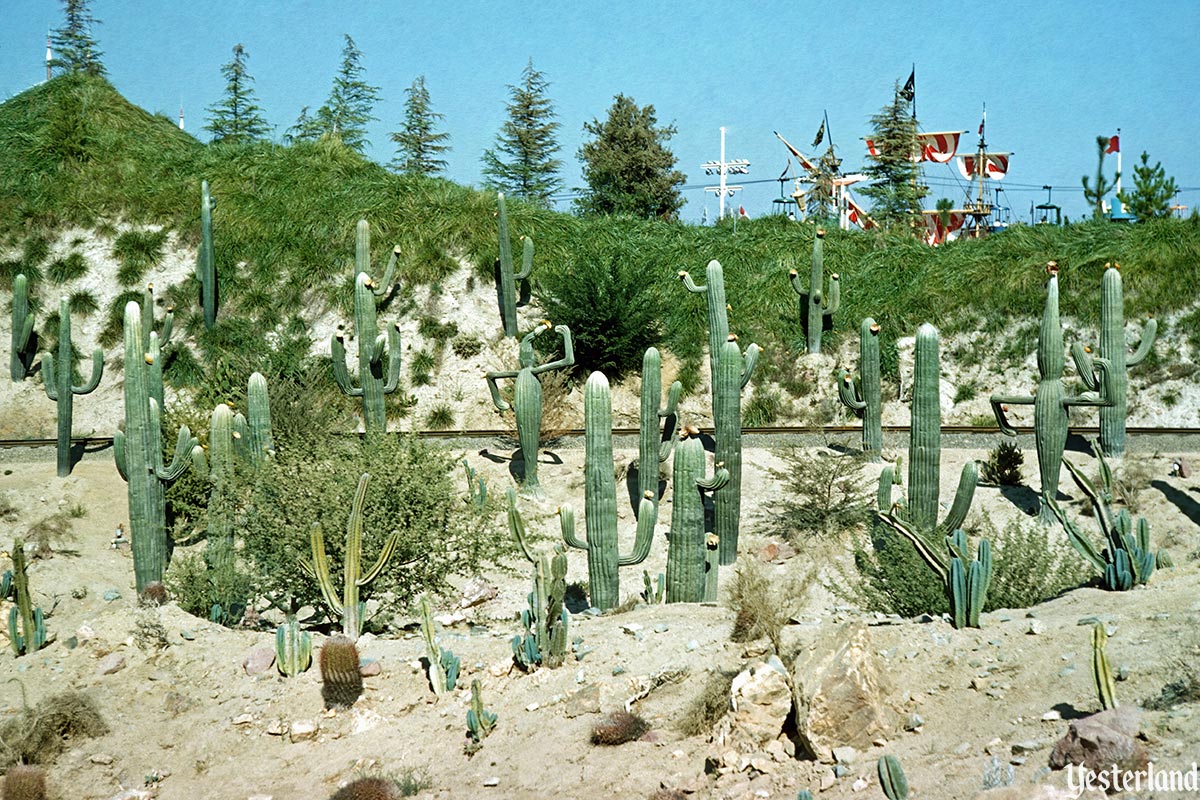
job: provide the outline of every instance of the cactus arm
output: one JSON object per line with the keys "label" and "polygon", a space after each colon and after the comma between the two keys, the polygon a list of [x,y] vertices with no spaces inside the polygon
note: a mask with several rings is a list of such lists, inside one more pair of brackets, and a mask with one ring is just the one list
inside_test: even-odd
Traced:
{"label": "cactus arm", "polygon": [[637,528],[635,541],[632,551],[627,555],[618,555],[618,566],[627,566],[639,564],[647,558],[653,539],[654,530],[657,519],[658,507],[650,497],[646,496],[642,499],[637,515]]}
{"label": "cactus arm", "polygon": [[698,489],[705,491],[717,491],[727,486],[730,480],[730,473],[722,465],[717,465],[712,476],[708,479],[700,478],[696,479],[695,483]]}
{"label": "cactus arm", "polygon": [[1118,377],[1114,373],[1108,360],[1100,357],[1090,359],[1094,366],[1096,382],[1099,390],[1095,392],[1086,392],[1078,396],[1070,396],[1064,397],[1063,402],[1064,407],[1082,406],[1090,406],[1109,407],[1113,406],[1119,390],[1117,385]]}
{"label": "cactus arm", "polygon": [[977,463],[972,460],[965,463],[960,474],[960,479],[953,503],[942,525],[947,530],[954,531],[960,528],[969,510],[978,481],[978,472]]}
{"label": "cactus arm", "polygon": [[572,507],[566,505],[559,507],[558,511],[562,536],[565,543],[570,547],[584,550],[588,550],[588,543],[577,536],[574,512]]}
{"label": "cactus arm", "polygon": [[839,398],[843,405],[852,410],[857,416],[862,417],[867,405],[863,398],[859,387],[853,379],[849,372],[843,373],[842,377],[838,382],[838,388]]}
{"label": "cactus arm", "polygon": [[892,528],[912,544],[922,559],[938,577],[942,583],[947,583],[949,572],[949,563],[935,552],[911,524],[897,516],[892,510],[888,512],[877,512],[877,517],[884,523]]}
{"label": "cactus arm", "polygon": [[562,337],[564,356],[557,360],[531,368],[535,376],[548,371],[574,366],[575,360],[572,335],[568,325],[557,325],[554,329]]}
{"label": "cactus arm", "polygon": [[1052,498],[1047,498],[1046,505],[1062,524],[1067,534],[1069,541],[1073,548],[1099,571],[1103,572],[1107,564],[1105,560],[1092,543],[1090,539],[1086,536],[1072,523],[1056,500]]}
{"label": "cactus arm", "polygon": [[331,359],[335,380],[345,394],[352,397],[361,397],[363,393],[362,387],[354,387],[349,376],[346,361],[346,354],[344,340],[344,336],[336,333],[331,339]]}
{"label": "cactus arm", "polygon": [[517,280],[525,280],[530,277],[533,265],[534,245],[532,237],[528,236],[522,236],[521,239],[523,244],[522,261],[522,269],[513,276]]}
{"label": "cactus arm", "polygon": [[835,314],[840,307],[840,278],[838,273],[832,273],[830,279],[828,293],[823,306],[823,315],[831,317]]}
{"label": "cactus arm", "polygon": [[696,284],[690,274],[686,271],[678,271],[678,277],[689,292],[703,294],[707,292],[707,286]]}
{"label": "cactus arm", "polygon": [[114,461],[119,474],[123,481],[128,482],[129,478],[127,469],[126,450],[126,439],[123,431],[118,430],[114,434]]}
{"label": "cactus arm", "polygon": [[525,532],[525,525],[516,504],[516,492],[510,487],[507,491],[508,506],[507,517],[510,531],[514,537],[520,550],[526,559],[532,563],[538,563],[538,557],[529,547]]}
{"label": "cactus arm", "polygon": [[394,284],[395,276],[400,250],[400,246],[396,245],[393,249],[388,262],[385,268],[384,275],[381,281],[372,287],[373,294],[377,297],[384,297]]}
{"label": "cactus arm", "polygon": [[104,358],[103,351],[98,348],[94,350],[92,358],[92,370],[90,379],[81,386],[72,386],[71,391],[75,394],[88,394],[96,389],[102,377],[104,364]]}
{"label": "cactus arm", "polygon": [[880,474],[877,492],[877,510],[880,512],[885,512],[892,508],[893,502],[891,497],[892,489],[897,483],[896,479],[897,467],[887,463],[883,468]]}
{"label": "cactus arm", "polygon": [[1071,349],[1072,358],[1080,379],[1090,391],[1100,391],[1101,387],[1100,382],[1093,359],[1088,348],[1078,343],[1073,343]]}
{"label": "cactus arm", "polygon": [[1147,321],[1143,330],[1141,339],[1137,348],[1134,352],[1126,357],[1126,366],[1137,366],[1146,358],[1151,351],[1156,338],[1157,326],[1157,320],[1152,318]]}
{"label": "cactus arm", "polygon": [[[383,389],[383,394],[391,394],[397,389],[401,373],[402,356],[401,347],[399,324],[395,323],[388,331],[387,338],[387,348],[389,357],[388,366],[388,376]],[[376,343],[377,349],[381,349],[381,344]]]}
{"label": "cactus arm", "polygon": [[[153,472],[157,478],[164,481],[173,481],[182,475],[191,464],[191,451],[198,443],[197,439],[191,435],[188,426],[182,425],[179,430],[176,445],[171,462],[167,465],[163,460],[161,450],[157,450]],[[150,423],[152,432],[161,430],[161,413],[154,398],[148,398]]]}
{"label": "cactus arm", "polygon": [[659,461],[664,463],[673,451],[679,424],[677,407],[682,391],[682,385],[680,381],[674,381],[668,389],[668,399],[666,408],[659,412],[659,416],[667,421],[663,428],[662,439],[659,449]]}
{"label": "cactus arm", "polygon": [[1035,405],[1035,396],[1023,396],[1011,395],[1007,396],[993,395],[990,400],[991,404],[998,426],[1003,434],[1010,436],[1016,436],[1018,431],[1009,423],[1004,407],[1008,405]]}
{"label": "cactus arm", "polygon": [[357,580],[358,586],[364,586],[368,584],[378,576],[394,553],[399,543],[399,531],[394,531],[386,541],[381,551],[377,561],[370,571]]}
{"label": "cactus arm", "polygon": [[358,482],[347,521],[343,559],[344,563],[344,587],[343,606],[347,609],[351,610],[357,607],[357,594],[361,565],[362,535],[362,518],[366,492],[370,478],[369,473],[363,473]]}
{"label": "cactus arm", "polygon": [[53,353],[46,353],[43,357],[43,387],[48,398],[52,401],[57,401],[59,397],[57,378],[57,373],[55,367],[55,359]]}
{"label": "cactus arm", "polygon": [[804,288],[800,280],[798,271],[794,269],[790,269],[788,275],[790,284],[795,293],[802,298],[807,298],[807,292]]}
{"label": "cactus arm", "polygon": [[752,377],[756,367],[761,350],[757,344],[752,343],[748,346],[746,351],[743,355],[744,359],[743,369],[740,376],[739,389],[744,389]]}
{"label": "cactus arm", "polygon": [[324,545],[322,528],[319,522],[314,522],[310,527],[310,541],[313,558],[312,563],[302,559],[302,568],[316,579],[326,604],[337,614],[342,614],[342,603],[332,582],[329,562]]}
{"label": "cactus arm", "polygon": [[505,370],[507,371],[492,371],[485,373],[485,379],[487,383],[492,401],[497,410],[503,412],[507,411],[511,409],[511,405],[501,397],[498,380],[516,378],[520,371]]}

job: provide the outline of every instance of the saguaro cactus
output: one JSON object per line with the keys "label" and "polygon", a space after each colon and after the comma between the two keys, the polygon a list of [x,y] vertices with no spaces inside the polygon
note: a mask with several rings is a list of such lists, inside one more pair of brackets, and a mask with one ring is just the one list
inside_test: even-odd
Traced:
{"label": "saguaro cactus", "polygon": [[679,271],[678,276],[688,291],[705,295],[708,310],[710,375],[715,379],[720,350],[728,338],[729,330],[727,313],[729,308],[726,299],[722,265],[717,261],[712,259],[706,267],[707,284],[703,286],[696,284],[687,271]]}
{"label": "saguaro cactus", "polygon": [[882,449],[880,353],[879,337],[880,327],[871,317],[862,319],[860,327],[860,359],[858,376],[854,377],[848,372],[843,373],[838,383],[839,397],[842,403],[853,411],[862,421],[863,426],[862,439],[864,452],[872,462],[880,462]]}
{"label": "saguaro cactus", "polygon": [[511,642],[515,660],[522,669],[528,670],[540,665],[555,669],[562,664],[565,656],[569,615],[563,604],[566,586],[567,558],[565,548],[560,542],[551,552],[530,550],[525,534],[524,523],[516,504],[516,493],[511,489],[507,490],[509,528],[525,558],[533,564],[532,590],[528,597],[528,607],[520,612],[525,633],[514,637]]}
{"label": "saguaro cactus", "polygon": [[10,366],[11,378],[13,382],[21,382],[30,372],[36,352],[35,316],[30,309],[27,277],[23,274],[19,274],[14,277],[13,286]]}
{"label": "saguaro cactus", "polygon": [[657,507],[651,496],[643,496],[637,515],[637,533],[632,549],[627,555],[621,555],[619,551],[612,437],[611,393],[607,379],[601,372],[593,372],[585,386],[585,508],[586,540],[582,542],[576,535],[574,512],[568,505],[559,509],[562,537],[568,546],[586,550],[588,554],[589,588],[592,606],[605,611],[619,604],[619,567],[640,564],[648,556],[657,519]]}
{"label": "saguaro cactus", "polygon": [[1016,431],[1009,423],[1005,412],[1008,405],[1033,405],[1036,448],[1041,482],[1041,505],[1039,520],[1047,524],[1052,523],[1055,517],[1048,504],[1057,495],[1062,459],[1069,428],[1069,408],[1081,406],[1110,406],[1114,395],[1112,370],[1105,358],[1090,359],[1087,364],[1077,364],[1082,374],[1090,371],[1097,381],[1098,391],[1068,397],[1062,382],[1065,360],[1058,296],[1058,268],[1056,262],[1049,262],[1045,307],[1038,341],[1037,358],[1039,381],[1035,394],[1026,396],[1008,395],[992,395],[991,404],[998,424],[1005,435],[1016,436]]}
{"label": "saguaro cactus", "polygon": [[[1125,450],[1128,387],[1127,368],[1139,365],[1151,351],[1156,337],[1157,321],[1152,318],[1147,321],[1136,349],[1131,355],[1127,353],[1125,329],[1123,287],[1119,264],[1107,265],[1102,279],[1099,356],[1107,361],[1111,378],[1110,384],[1112,405],[1100,406],[1100,444],[1108,455],[1121,456]],[[1072,353],[1081,378],[1089,390],[1100,392],[1102,377],[1091,364],[1090,354],[1079,343],[1072,345]]]}
{"label": "saguaro cactus", "polygon": [[[201,286],[201,300],[205,326],[209,330],[215,325],[217,309],[217,279],[213,244],[212,221],[212,212],[215,207],[215,203],[210,194],[208,181],[204,179],[201,186],[201,242],[198,257],[198,275]],[[152,316],[152,311],[147,309],[146,314]]]}
{"label": "saguaro cactus", "polygon": [[17,657],[35,652],[43,646],[46,640],[46,634],[42,609],[34,607],[29,590],[26,572],[23,540],[18,538],[13,542],[11,557],[13,565],[12,580],[15,592],[16,604],[10,609],[8,622],[10,643]]}
{"label": "saguaro cactus", "polygon": [[114,435],[114,455],[118,471],[128,484],[131,543],[137,591],[141,593],[150,582],[161,582],[166,565],[167,553],[165,517],[164,484],[177,479],[189,466],[188,456],[197,443],[186,425],[180,428],[171,464],[164,463],[161,433],[161,407],[150,393],[149,374],[155,360],[154,349],[148,354],[143,347],[141,313],[138,303],[132,300],[126,306],[124,314],[124,396],[125,428]]}
{"label": "saguaro cactus", "polygon": [[705,453],[697,428],[689,426],[681,430],[674,457],[673,482],[673,508],[668,550],[666,602],[700,602],[715,599],[719,564],[716,536],[705,534],[705,514],[703,491],[719,491],[729,482],[729,474],[721,464],[716,465],[711,477],[705,477],[706,467]]}
{"label": "saguaro cactus", "polygon": [[58,359],[48,352],[43,359],[43,385],[49,399],[57,402],[57,477],[67,477],[71,471],[71,441],[74,395],[83,395],[94,391],[102,376],[104,363],[102,349],[96,348],[93,353],[91,379],[79,386],[73,385],[72,376],[74,367],[71,333],[70,306],[69,298],[60,299],[59,321]]}
{"label": "saguaro cactus", "polygon": [[[370,227],[368,221],[360,218],[356,226],[355,251],[355,274],[365,273],[369,276],[371,272],[370,241]],[[383,278],[379,281],[372,280],[372,292],[378,299],[386,296],[393,286],[401,246],[395,244],[384,271]]]}
{"label": "saguaro cactus", "polygon": [[314,522],[310,529],[310,540],[313,557],[312,562],[302,561],[303,568],[317,580],[326,603],[335,615],[341,615],[343,635],[355,641],[361,632],[363,608],[359,601],[359,589],[373,581],[380,574],[397,547],[399,532],[394,530],[385,542],[373,567],[367,573],[362,573],[363,510],[370,474],[363,473],[358,483],[348,518],[343,558],[344,562],[342,595],[340,599],[332,579],[329,561],[325,551],[322,527],[319,522]]}
{"label": "saguaro cactus", "polygon": [[522,268],[518,273],[514,270],[508,222],[503,191],[497,194],[498,202],[498,222],[499,256],[497,264],[500,281],[500,307],[505,337],[515,338],[518,330],[516,281],[527,280],[531,274],[534,250],[533,239],[528,236],[522,236]]}
{"label": "saguaro cactus", "polygon": [[742,448],[741,443],[741,393],[753,374],[759,354],[758,346],[751,343],[743,357],[735,336],[731,334],[721,348],[713,384],[713,414],[716,437],[715,444],[715,459],[727,470],[729,477],[728,484],[714,495],[714,530],[719,542],[719,562],[722,567],[736,562],[739,533]]}
{"label": "saguaro cactus", "polygon": [[823,246],[825,231],[818,228],[815,233],[810,275],[809,291],[805,292],[800,282],[797,270],[793,269],[789,271],[789,280],[793,289],[800,298],[801,314],[806,324],[806,335],[808,354],[816,354],[820,352],[822,332],[826,317],[832,318],[840,306],[840,282],[838,273],[831,273],[827,294],[824,289]]}
{"label": "saguaro cactus", "polygon": [[[348,373],[346,357],[344,334],[336,333],[331,340],[331,354],[335,380],[346,395],[362,398],[364,429],[369,433],[384,433],[387,425],[385,396],[397,390],[401,371],[401,354],[399,324],[389,326],[386,336],[377,333],[375,285],[367,273],[359,272],[356,276],[354,293],[355,335],[358,345],[358,386],[354,385]],[[388,358],[386,367],[384,363],[385,352]]]}
{"label": "saguaro cactus", "polygon": [[[519,369],[510,371],[493,371],[484,373],[495,408],[502,412],[514,408],[519,442],[524,465],[523,493],[538,498],[544,496],[538,483],[537,460],[542,414],[542,390],[538,376],[548,371],[570,367],[574,364],[573,340],[568,325],[555,326],[554,330],[562,337],[564,356],[560,359],[541,365],[535,365],[533,339],[552,327],[549,321],[543,321],[521,340],[519,351]],[[511,405],[501,397],[498,381],[502,379],[515,379],[514,399]]]}
{"label": "saguaro cactus", "polygon": [[[661,357],[657,348],[651,347],[645,351],[641,376],[638,478],[638,489],[639,497],[651,496],[656,507],[659,499],[659,467],[670,455],[673,449],[678,422],[677,405],[683,387],[679,381],[673,382],[668,390],[666,405],[660,408],[661,386]],[[660,432],[659,420],[664,421]]]}

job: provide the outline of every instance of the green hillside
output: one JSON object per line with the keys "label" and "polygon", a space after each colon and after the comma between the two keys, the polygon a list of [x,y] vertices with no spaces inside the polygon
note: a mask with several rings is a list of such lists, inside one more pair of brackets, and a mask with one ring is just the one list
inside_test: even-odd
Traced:
{"label": "green hillside", "polygon": [[[300,145],[209,146],[201,143],[163,117],[151,115],[129,103],[104,79],[61,76],[0,104],[0,240],[17,249],[32,235],[64,225],[105,226],[118,221],[159,224],[178,231],[186,241],[198,241],[200,180],[209,180],[217,205],[214,215],[217,265],[223,301],[219,329],[205,334],[196,319],[196,286],[183,287],[172,299],[196,340],[258,350],[263,333],[328,307],[348,304],[354,223],[365,216],[372,224],[374,260],[383,261],[394,243],[402,246],[402,285],[435,283],[465,257],[483,280],[490,279],[496,251],[493,195],[444,181],[404,179],[331,141]],[[1200,276],[1200,222],[1194,219],[1130,226],[1091,222],[1064,227],[1019,227],[983,241],[962,241],[933,249],[901,235],[830,231],[825,244],[826,272],[841,273],[842,303],[831,339],[857,331],[857,319],[870,314],[883,325],[886,338],[905,335],[926,319],[947,330],[981,328],[999,341],[1013,328],[1013,317],[1040,314],[1045,261],[1060,263],[1064,313],[1093,321],[1098,315],[1100,275],[1105,262],[1120,261],[1125,272],[1127,316],[1164,313],[1191,304]],[[814,227],[776,217],[713,227],[621,218],[582,218],[511,202],[509,212],[513,235],[531,234],[536,244],[534,291],[555,292],[566,284],[613,278],[615,266],[662,315],[665,346],[695,364],[706,342],[704,302],[683,290],[675,274],[682,268],[701,276],[708,259],[724,264],[732,330],[773,354],[764,376],[778,378],[803,343],[796,296],[788,286],[787,269],[795,266],[806,279]],[[596,292],[595,303],[620,295],[607,286]],[[10,261],[0,277],[10,276],[21,264]]]}

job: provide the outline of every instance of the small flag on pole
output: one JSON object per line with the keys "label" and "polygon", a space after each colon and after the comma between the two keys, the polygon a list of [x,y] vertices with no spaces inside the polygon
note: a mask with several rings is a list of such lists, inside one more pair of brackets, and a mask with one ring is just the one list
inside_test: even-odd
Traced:
{"label": "small flag on pole", "polygon": [[740,218],[748,219],[748,215],[744,207],[744,206],[739,205],[738,213]]}
{"label": "small flag on pole", "polygon": [[900,97],[906,101],[911,102],[915,96],[915,66],[900,92]]}
{"label": "small flag on pole", "polygon": [[983,137],[986,118],[986,112],[985,112],[978,129],[978,135]]}
{"label": "small flag on pole", "polygon": [[811,146],[814,148],[818,147],[824,138],[825,132],[825,122],[823,120],[820,126]]}
{"label": "small flag on pole", "polygon": [[1105,154],[1120,153],[1119,135],[1115,135],[1109,138],[1107,149],[1105,150]]}

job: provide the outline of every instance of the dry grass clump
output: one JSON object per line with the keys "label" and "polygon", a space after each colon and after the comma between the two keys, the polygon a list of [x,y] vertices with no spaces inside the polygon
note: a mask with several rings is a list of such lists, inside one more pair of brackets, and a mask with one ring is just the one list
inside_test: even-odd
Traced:
{"label": "dry grass clump", "polygon": [[736,675],[736,671],[715,671],[710,673],[700,693],[688,706],[678,724],[678,730],[685,736],[700,736],[709,734],[717,723],[730,710],[730,692],[733,679]]}
{"label": "dry grass clump", "polygon": [[72,739],[104,735],[109,730],[93,701],[84,694],[77,692],[66,692],[47,697],[31,709],[27,707],[19,714],[0,723],[0,768],[7,768],[17,764],[43,764],[52,762],[68,745]]}
{"label": "dry grass clump", "polygon": [[598,745],[618,745],[639,739],[651,729],[648,722],[640,716],[627,711],[622,710],[611,713],[603,720],[594,726],[591,733],[591,743]]}
{"label": "dry grass clump", "polygon": [[740,561],[730,590],[728,605],[736,613],[730,641],[747,642],[766,637],[777,656],[783,657],[782,631],[800,607],[811,573],[806,573],[783,580],[769,576],[761,562],[751,558]]}

